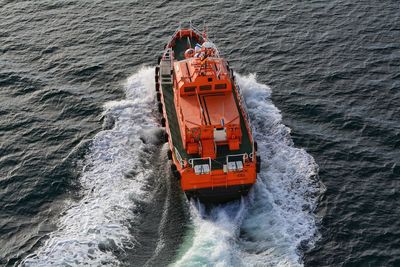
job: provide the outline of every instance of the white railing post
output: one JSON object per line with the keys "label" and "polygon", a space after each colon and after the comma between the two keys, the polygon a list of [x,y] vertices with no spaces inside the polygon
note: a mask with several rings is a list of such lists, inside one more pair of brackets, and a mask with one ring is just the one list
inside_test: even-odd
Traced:
{"label": "white railing post", "polygon": [[175,146],[174,148],[176,157],[180,164],[182,168],[184,164],[184,162],[179,152]]}

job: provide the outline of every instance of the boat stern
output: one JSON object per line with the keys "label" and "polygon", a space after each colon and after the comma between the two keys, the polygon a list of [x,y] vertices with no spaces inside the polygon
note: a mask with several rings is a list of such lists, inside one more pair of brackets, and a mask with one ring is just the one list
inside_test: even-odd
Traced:
{"label": "boat stern", "polygon": [[257,161],[250,159],[243,155],[239,155],[234,159],[232,160],[228,157],[222,169],[220,168],[216,168],[217,162],[213,165],[213,161],[205,159],[194,160],[190,162],[190,166],[181,170],[181,186],[187,197],[198,199],[204,203],[222,203],[237,199],[248,194],[249,190],[256,181],[257,165]]}

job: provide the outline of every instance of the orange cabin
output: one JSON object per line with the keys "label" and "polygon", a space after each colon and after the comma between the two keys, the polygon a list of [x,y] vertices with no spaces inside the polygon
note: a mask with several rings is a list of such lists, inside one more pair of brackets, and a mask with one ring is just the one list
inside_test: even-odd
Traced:
{"label": "orange cabin", "polygon": [[181,61],[174,62],[174,75],[175,100],[183,142],[185,148],[188,154],[198,154],[202,157],[216,158],[216,146],[229,144],[229,150],[238,150],[241,142],[242,135],[240,125],[239,112],[233,96],[231,78],[226,66],[226,62],[220,58],[202,58],[193,56]]}

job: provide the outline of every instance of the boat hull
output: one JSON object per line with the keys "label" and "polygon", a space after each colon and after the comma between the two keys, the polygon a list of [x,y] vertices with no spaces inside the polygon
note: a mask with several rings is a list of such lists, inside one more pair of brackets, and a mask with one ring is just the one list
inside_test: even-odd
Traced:
{"label": "boat hull", "polygon": [[257,159],[255,143],[252,137],[250,123],[242,99],[239,88],[235,81],[233,72],[225,61],[218,57],[214,58],[210,57],[208,64],[199,63],[194,59],[185,59],[184,53],[196,43],[203,43],[204,36],[190,29],[176,31],[158,62],[155,73],[158,109],[162,115],[161,124],[167,130],[164,139],[169,143],[168,158],[171,162],[171,170],[174,177],[180,182],[181,188],[188,198],[195,198],[204,203],[222,203],[237,199],[248,194],[251,187],[256,181],[257,174],[260,165]]}
{"label": "boat hull", "polygon": [[227,187],[223,186],[224,187],[204,188],[184,191],[188,199],[192,199],[199,200],[203,203],[208,204],[224,203],[235,200],[239,199],[243,196],[246,196],[249,192],[253,184],[246,184],[242,185],[236,185]]}

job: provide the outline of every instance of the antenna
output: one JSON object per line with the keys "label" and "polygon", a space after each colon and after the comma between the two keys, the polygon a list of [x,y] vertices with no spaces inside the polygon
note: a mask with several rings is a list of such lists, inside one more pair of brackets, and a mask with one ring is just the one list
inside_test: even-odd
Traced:
{"label": "antenna", "polygon": [[204,20],[203,21],[203,37],[205,40],[207,36],[207,32],[206,34],[207,30],[207,27]]}
{"label": "antenna", "polygon": [[[191,39],[192,37],[193,28],[192,25],[192,21],[190,18],[189,22],[190,36]],[[191,44],[190,45],[191,47]]]}

